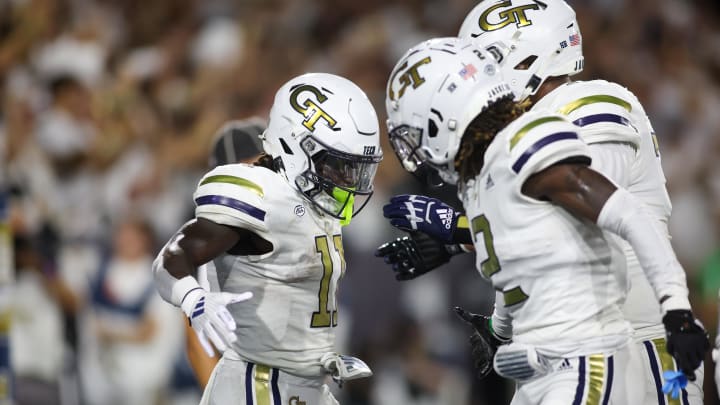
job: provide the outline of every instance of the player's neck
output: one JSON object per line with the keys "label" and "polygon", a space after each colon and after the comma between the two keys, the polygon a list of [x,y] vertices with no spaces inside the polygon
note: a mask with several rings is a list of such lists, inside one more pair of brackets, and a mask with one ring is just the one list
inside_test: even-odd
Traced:
{"label": "player's neck", "polygon": [[530,97],[531,104],[534,105],[538,101],[558,87],[571,81],[568,75],[562,75],[564,76],[551,77],[545,80],[536,93]]}

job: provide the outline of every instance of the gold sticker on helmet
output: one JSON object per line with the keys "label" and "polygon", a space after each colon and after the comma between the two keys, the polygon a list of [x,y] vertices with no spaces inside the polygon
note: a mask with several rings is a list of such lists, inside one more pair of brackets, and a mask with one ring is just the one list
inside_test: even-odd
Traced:
{"label": "gold sticker on helmet", "polygon": [[407,87],[411,85],[414,89],[417,88],[425,82],[425,79],[419,74],[418,69],[421,65],[427,64],[431,62],[431,57],[425,57],[408,68],[407,69],[408,62],[403,63],[393,74],[390,81],[389,96],[390,100],[395,100],[395,94],[393,88],[394,81],[398,74],[402,71],[402,73],[398,78],[398,80],[402,86],[400,88],[398,92],[397,98],[401,98],[404,94]]}
{"label": "gold sticker on helmet", "polygon": [[518,28],[532,25],[532,21],[525,14],[527,10],[537,10],[541,7],[537,4],[531,4],[514,7],[506,10],[501,11],[497,14],[500,18],[499,22],[494,23],[488,20],[490,14],[495,11],[502,8],[512,6],[511,0],[507,0],[494,5],[481,14],[479,21],[479,25],[482,30],[487,32],[497,30],[505,27],[511,24],[515,23]]}
{"label": "gold sticker on helmet", "polygon": [[[322,93],[318,88],[310,85],[302,85],[294,89],[290,95],[290,103],[293,108],[305,117],[303,124],[309,131],[314,131],[316,123],[321,119],[325,121],[330,128],[334,128],[338,122],[318,105],[327,101],[327,96]],[[302,92],[311,92],[315,97],[317,103],[309,98],[299,103],[299,98]]]}

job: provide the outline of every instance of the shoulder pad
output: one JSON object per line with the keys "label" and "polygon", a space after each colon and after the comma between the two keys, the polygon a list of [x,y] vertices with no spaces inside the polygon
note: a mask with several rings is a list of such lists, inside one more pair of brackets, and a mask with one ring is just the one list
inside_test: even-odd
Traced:
{"label": "shoulder pad", "polygon": [[580,139],[577,127],[571,124],[565,117],[542,110],[524,114],[507,129],[507,144],[510,156],[510,168],[516,175],[525,178],[563,160],[576,157],[585,160],[590,164],[590,155],[586,144]]}
{"label": "shoulder pad", "polygon": [[266,191],[264,184],[268,183],[264,178],[266,169],[244,164],[221,165],[207,173],[200,181],[193,197],[196,205],[196,216],[234,227],[255,229],[261,231],[266,229],[265,220],[267,212],[265,199]]}
{"label": "shoulder pad", "polygon": [[601,80],[585,81],[571,83],[558,89],[557,93],[553,95],[552,109],[558,113],[566,116],[576,125],[582,128],[581,135],[587,143],[606,142],[612,141],[619,142],[627,142],[637,146],[641,140],[637,130],[638,126],[632,113],[638,106],[637,98],[625,88],[617,84]]}

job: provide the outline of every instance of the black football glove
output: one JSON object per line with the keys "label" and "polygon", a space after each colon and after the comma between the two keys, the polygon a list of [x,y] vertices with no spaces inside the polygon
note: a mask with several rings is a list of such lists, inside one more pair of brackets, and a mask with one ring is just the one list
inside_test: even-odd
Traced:
{"label": "black football glove", "polygon": [[709,336],[700,322],[694,318],[692,312],[688,310],[670,310],[665,315],[662,320],[666,330],[667,349],[676,361],[678,369],[684,373],[691,382],[696,379],[694,371],[700,366],[710,346]]}
{"label": "black football glove", "polygon": [[458,316],[473,327],[475,331],[470,338],[472,350],[473,363],[477,374],[478,379],[483,379],[493,370],[493,359],[498,347],[503,344],[509,341],[498,338],[492,330],[490,323],[490,317],[479,314],[471,313],[459,307],[453,307]]}
{"label": "black football glove", "polygon": [[395,278],[400,281],[409,280],[413,279],[434,269],[448,262],[453,255],[463,253],[458,245],[447,245],[440,241],[438,241],[423,233],[417,232],[410,232],[408,236],[402,237],[382,245],[376,250],[375,256],[384,258],[385,262],[391,265],[395,274]]}

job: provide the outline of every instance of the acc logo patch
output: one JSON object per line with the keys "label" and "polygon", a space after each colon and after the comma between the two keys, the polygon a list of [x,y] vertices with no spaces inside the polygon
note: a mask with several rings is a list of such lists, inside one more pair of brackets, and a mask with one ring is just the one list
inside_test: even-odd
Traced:
{"label": "acc logo patch", "polygon": [[298,205],[296,205],[294,209],[294,212],[296,216],[301,217],[305,214],[306,210],[304,206],[300,204]]}
{"label": "acc logo patch", "polygon": [[425,83],[425,80],[418,71],[419,67],[425,64],[429,64],[431,61],[431,57],[425,57],[408,68],[408,61],[406,61],[392,74],[388,91],[388,96],[392,101],[396,100],[395,93],[393,88],[396,76],[401,86],[398,91],[397,98],[401,98],[404,94],[407,87],[411,85],[414,89]]}
{"label": "acc logo patch", "polygon": [[[337,121],[319,106],[329,98],[316,87],[311,85],[301,85],[293,89],[290,95],[290,104],[296,111],[306,117],[302,124],[309,130],[314,132],[316,123],[320,120],[324,120],[331,129],[336,130]],[[314,95],[316,102],[309,97],[301,102],[299,101],[301,94],[308,92]]]}
{"label": "acc logo patch", "polygon": [[530,4],[509,8],[498,12],[499,21],[494,22],[489,19],[490,14],[499,9],[512,6],[511,0],[507,0],[492,6],[482,13],[478,21],[481,29],[486,32],[494,31],[505,27],[514,23],[518,28],[526,26],[532,25],[532,21],[525,15],[528,10],[539,10],[540,6],[537,4]]}

